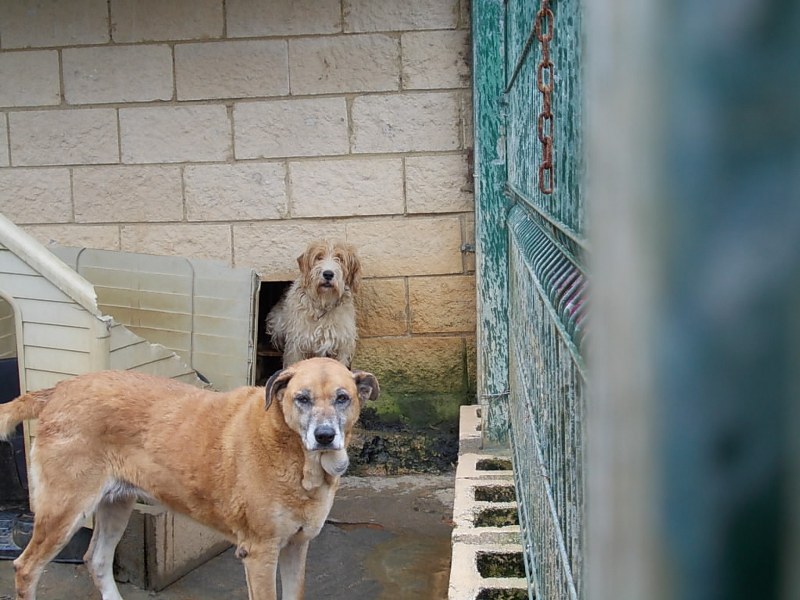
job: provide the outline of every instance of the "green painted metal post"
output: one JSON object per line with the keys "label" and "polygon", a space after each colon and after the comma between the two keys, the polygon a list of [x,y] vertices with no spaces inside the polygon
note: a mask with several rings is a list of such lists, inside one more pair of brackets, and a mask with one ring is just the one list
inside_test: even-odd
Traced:
{"label": "green painted metal post", "polygon": [[477,301],[478,395],[484,411],[483,441],[486,447],[507,444],[508,428],[507,388],[508,384],[508,258],[506,220],[508,201],[503,192],[506,175],[504,130],[502,102],[505,79],[505,60],[504,3],[500,0],[474,0],[472,6],[473,74],[473,103],[475,130],[474,172],[475,176],[477,281]]}

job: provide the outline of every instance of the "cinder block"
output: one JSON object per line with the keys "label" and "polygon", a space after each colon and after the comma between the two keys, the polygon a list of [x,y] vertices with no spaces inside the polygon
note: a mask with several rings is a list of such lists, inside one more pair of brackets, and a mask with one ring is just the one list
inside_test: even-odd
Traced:
{"label": "cinder block", "polygon": [[462,273],[461,247],[461,226],[458,217],[426,217],[422,218],[406,218],[348,221],[346,225],[347,240],[359,249],[366,274],[371,277],[427,275],[455,273]]}
{"label": "cinder block", "polygon": [[235,267],[247,267],[255,269],[265,281],[293,281],[299,274],[296,258],[303,252],[310,241],[321,238],[330,239],[345,239],[345,228],[343,222],[326,219],[310,219],[306,220],[284,220],[249,224],[233,225]]}
{"label": "cinder block", "polygon": [[488,479],[480,480],[457,478],[455,484],[453,519],[455,525],[452,534],[452,542],[462,542],[470,544],[520,544],[520,525],[494,526],[477,526],[476,521],[483,511],[494,509],[517,511],[517,505],[516,501],[502,502],[476,501],[476,489],[490,487],[503,488],[513,487],[513,482],[506,479]]}
{"label": "cinder block", "polygon": [[292,93],[297,95],[354,92],[398,90],[400,85],[400,71],[399,67],[400,47],[398,38],[375,34],[334,36],[294,39],[289,39],[289,52]]}
{"label": "cinder block", "polygon": [[8,149],[9,147],[7,118],[5,114],[0,114],[0,167],[8,166],[10,162]]}
{"label": "cinder block", "polygon": [[403,89],[469,88],[471,82],[469,33],[464,30],[447,30],[445,31],[419,31],[403,33],[401,38],[402,56]]}
{"label": "cinder block", "polygon": [[[497,480],[506,480],[510,483],[513,482],[513,472],[510,467],[511,463],[510,453],[492,451],[491,453],[487,452],[460,452],[456,473],[456,479]],[[488,468],[481,466],[486,463],[494,466],[504,465],[509,465],[509,469]]]}
{"label": "cinder block", "polygon": [[116,110],[112,109],[62,110],[15,112],[9,113],[9,123],[11,158],[12,164],[16,166],[80,164],[106,164],[119,162]]}
{"label": "cinder block", "polygon": [[0,2],[0,37],[4,49],[30,47],[50,47],[107,43],[109,39],[108,8],[107,0],[71,0],[67,2],[24,2],[20,1]]}
{"label": "cinder block", "polygon": [[259,97],[289,95],[287,44],[282,40],[243,40],[241,41],[180,44],[175,46],[175,62],[177,94],[179,100]]}
{"label": "cinder block", "polygon": [[124,108],[119,110],[122,161],[126,163],[139,163],[225,161],[232,157],[230,126],[230,120],[225,106],[219,105]]}
{"label": "cinder block", "polygon": [[125,102],[138,102],[173,99],[172,51],[167,45],[142,45],[137,46],[112,46],[66,49],[62,51],[65,99],[70,104]]}
{"label": "cinder block", "polygon": [[362,96],[354,98],[352,106],[353,132],[353,152],[399,152],[453,150],[460,147],[459,110],[459,97],[451,92],[421,92],[386,96],[378,95]]}
{"label": "cinder block", "polygon": [[466,154],[433,155],[406,157],[406,184],[407,208],[409,213],[469,212],[474,211],[474,194]]}
{"label": "cinder block", "polygon": [[315,99],[297,99],[242,103],[237,103],[234,108],[235,149],[236,159],[333,155],[347,154],[349,148],[345,98],[319,98]]}
{"label": "cinder block", "polygon": [[405,279],[401,278],[389,279],[367,279],[362,282],[361,290],[356,297],[357,317],[357,326],[360,338],[383,336],[396,336],[408,333],[408,314]]}
{"label": "cinder block", "polygon": [[330,34],[342,31],[340,1],[336,0],[274,0],[267,2],[260,0],[226,0],[227,18],[227,36],[232,37],[286,36],[317,34]]}
{"label": "cinder block", "polygon": [[0,54],[0,81],[4,83],[0,87],[0,106],[10,107],[56,105],[60,103],[60,94],[58,52],[48,50],[46,51],[33,51],[13,52]]}
{"label": "cinder block", "polygon": [[391,0],[343,0],[343,9],[346,32],[422,30],[429,29],[453,29],[459,24],[459,0],[409,0],[402,2]]}
{"label": "cinder block", "polygon": [[480,450],[480,446],[482,437],[481,430],[482,425],[481,420],[481,405],[473,404],[460,407],[459,422],[459,455],[470,453],[474,453]]}
{"label": "cinder block", "polygon": [[0,169],[0,212],[16,223],[62,223],[72,221],[72,206],[70,194],[70,177],[69,170],[65,168],[37,169]]}
{"label": "cinder block", "polygon": [[521,559],[522,549],[519,525],[484,527],[477,526],[479,517],[486,509],[517,510],[517,502],[510,500],[477,499],[477,491],[481,488],[504,488],[513,487],[514,483],[509,450],[491,453],[481,450],[482,407],[478,405],[461,406],[459,418],[459,456],[456,475],[453,518],[454,522],[450,581],[448,599],[453,600],[477,600],[483,590],[493,589],[502,594],[501,590],[527,590],[527,580],[523,577],[484,577],[480,572],[479,557],[483,554],[519,554]]}
{"label": "cinder block", "polygon": [[321,217],[402,214],[404,210],[402,164],[401,159],[364,159],[298,161],[289,163],[290,183],[292,202],[292,216],[297,217]]}
{"label": "cinder block", "polygon": [[115,225],[83,225],[71,224],[69,225],[33,225],[25,227],[26,231],[42,243],[46,245],[53,243],[65,246],[83,247],[108,250],[120,250],[119,235],[119,227]]}
{"label": "cinder block", "polygon": [[121,227],[121,250],[125,251],[209,259],[218,260],[228,265],[232,264],[231,247],[231,226],[226,224],[171,224],[167,225],[125,225]]}
{"label": "cinder block", "polygon": [[114,0],[111,5],[112,36],[115,42],[132,42],[221,38],[223,33],[223,0],[171,0],[167,2],[160,0]]}
{"label": "cinder block", "polygon": [[183,205],[180,168],[167,166],[111,166],[76,168],[73,172],[73,189],[76,221],[86,223],[107,222],[111,223],[177,221],[183,220]]}
{"label": "cinder block", "polygon": [[219,165],[189,165],[185,167],[184,174],[187,218],[190,221],[225,221],[275,219],[283,218],[288,212],[287,201],[285,167],[283,163],[239,163]]}
{"label": "cinder block", "polygon": [[476,322],[475,278],[471,275],[454,276],[418,277],[409,279],[409,305],[411,317],[411,332],[416,333],[452,333],[467,332],[474,333]]}
{"label": "cinder block", "polygon": [[460,542],[454,542],[452,548],[451,568],[448,595],[448,600],[476,600],[482,590],[490,589],[503,590],[527,590],[527,584],[525,578],[485,578],[481,576],[477,568],[478,553],[485,552],[510,553],[521,552],[521,546],[513,544],[493,544],[477,545]]}

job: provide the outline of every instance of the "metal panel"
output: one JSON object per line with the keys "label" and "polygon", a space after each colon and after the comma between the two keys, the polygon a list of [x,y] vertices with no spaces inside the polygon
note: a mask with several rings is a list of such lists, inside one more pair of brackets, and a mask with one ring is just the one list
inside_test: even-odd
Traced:
{"label": "metal panel", "polygon": [[584,482],[583,472],[584,366],[576,341],[580,331],[575,316],[584,310],[582,291],[586,278],[577,265],[566,257],[558,246],[522,208],[516,207],[509,217],[510,241],[510,383],[511,437],[526,563],[532,582],[532,595],[538,598],[580,598],[582,590]]}
{"label": "metal panel", "polygon": [[[499,149],[491,166],[504,169],[500,174],[492,172],[486,183],[502,183],[506,201],[501,204],[495,196],[498,188],[476,185],[477,228],[491,244],[478,247],[478,262],[491,267],[478,272],[479,298],[491,299],[503,325],[496,339],[479,339],[480,356],[499,371],[508,364],[508,402],[489,397],[489,406],[507,411],[503,423],[510,433],[530,598],[578,600],[583,595],[584,503],[584,391],[586,384],[581,348],[586,331],[587,279],[582,262],[587,248],[582,190],[583,169],[582,112],[582,3],[578,0],[551,2],[554,19],[550,53],[554,66],[552,106],[554,149],[554,188],[551,195],[541,192],[538,177],[543,154],[536,124],[544,103],[536,81],[542,50],[534,28],[540,0],[507,0],[499,22],[483,23],[486,14],[496,18],[501,3],[473,3],[476,82],[476,116],[481,109],[495,112],[501,123],[476,118],[476,144],[486,138]],[[484,89],[486,65],[492,62],[493,76],[503,75],[501,104],[496,103],[497,88]],[[476,177],[484,177],[481,160],[476,147]],[[504,33],[504,42],[491,41]],[[498,322],[486,319],[487,328]],[[502,349],[486,343],[506,344]]]}
{"label": "metal panel", "polygon": [[507,253],[505,219],[509,203],[503,192],[505,177],[505,155],[502,113],[502,95],[505,78],[504,65],[505,32],[502,3],[492,0],[475,0],[472,8],[473,69],[475,140],[474,163],[476,219],[477,339],[478,367],[478,396],[484,408],[484,424],[483,435],[485,444],[507,443],[508,427],[507,391],[508,381],[508,324]]}

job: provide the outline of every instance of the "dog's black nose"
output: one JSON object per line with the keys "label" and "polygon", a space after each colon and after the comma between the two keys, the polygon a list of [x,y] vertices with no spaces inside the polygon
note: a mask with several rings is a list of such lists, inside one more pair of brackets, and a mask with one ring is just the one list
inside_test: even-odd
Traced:
{"label": "dog's black nose", "polygon": [[326,446],[332,443],[336,435],[335,431],[332,426],[327,425],[323,425],[316,428],[314,432],[315,438],[317,442],[321,445]]}
{"label": "dog's black nose", "polygon": [[325,270],[322,274],[323,278],[327,281],[329,281],[333,279],[335,275],[333,271],[329,270]]}

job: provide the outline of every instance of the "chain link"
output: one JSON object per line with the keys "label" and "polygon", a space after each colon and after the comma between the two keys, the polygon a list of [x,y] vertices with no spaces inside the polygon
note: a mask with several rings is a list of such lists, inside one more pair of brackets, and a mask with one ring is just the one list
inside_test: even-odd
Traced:
{"label": "chain link", "polygon": [[554,183],[553,150],[554,121],[552,111],[552,94],[554,83],[554,65],[550,57],[550,42],[553,38],[554,30],[554,15],[550,7],[550,0],[542,0],[542,4],[536,16],[535,25],[535,34],[540,44],[541,58],[537,66],[537,87],[543,98],[542,110],[537,119],[537,135],[542,147],[542,160],[538,170],[539,188],[542,193],[548,195],[553,192]]}

